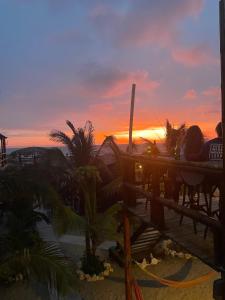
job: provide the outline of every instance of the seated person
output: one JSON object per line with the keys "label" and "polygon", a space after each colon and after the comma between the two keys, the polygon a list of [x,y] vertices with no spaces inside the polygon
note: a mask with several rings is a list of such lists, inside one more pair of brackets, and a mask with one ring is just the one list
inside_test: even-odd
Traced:
{"label": "seated person", "polygon": [[203,134],[201,130],[198,125],[192,125],[194,126],[189,127],[187,131],[182,144],[181,153],[181,159],[185,159],[189,161],[200,161],[201,159],[201,154],[203,150],[204,143],[204,139]]}
{"label": "seated person", "polygon": [[[189,127],[183,140],[181,147],[181,159],[187,160],[190,161],[200,161],[201,159],[201,155],[204,144],[204,139],[203,134],[201,130],[198,125],[194,125],[190,127]],[[194,187],[200,184],[203,180],[204,176],[201,174],[193,172],[180,170],[176,175],[176,182],[174,191],[174,195],[173,195],[176,202],[180,201],[179,200],[179,195],[181,188],[182,183],[183,183],[189,187]]]}
{"label": "seated person", "polygon": [[222,130],[222,124],[220,121],[215,128],[217,134],[217,138],[215,138],[206,142],[203,148],[202,155],[202,160],[207,161],[221,161],[223,158],[223,149]]}

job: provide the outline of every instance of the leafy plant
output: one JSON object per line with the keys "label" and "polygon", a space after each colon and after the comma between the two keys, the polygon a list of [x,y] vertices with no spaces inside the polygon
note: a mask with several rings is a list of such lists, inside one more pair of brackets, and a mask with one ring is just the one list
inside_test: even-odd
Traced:
{"label": "leafy plant", "polygon": [[94,275],[98,275],[105,271],[104,262],[100,260],[98,256],[91,254],[87,255],[85,254],[82,258],[81,262],[82,264],[82,270],[85,274]]}
{"label": "leafy plant", "polygon": [[67,120],[66,123],[71,130],[72,132],[72,136],[70,137],[65,133],[61,131],[57,130],[53,130],[50,134],[50,137],[53,141],[58,142],[66,146],[67,146],[68,149],[70,153],[71,158],[74,163],[76,167],[82,166],[89,165],[92,159],[94,150],[95,150],[94,141],[94,133],[93,135],[94,129],[92,123],[89,121],[87,121],[84,127],[80,128],[75,128],[75,126],[71,122]]}
{"label": "leafy plant", "polygon": [[1,229],[3,233],[0,238],[0,284],[9,285],[13,285],[19,282],[26,283],[34,281],[41,282],[47,286],[53,288],[60,294],[64,294],[75,288],[73,268],[68,260],[66,260],[56,244],[47,243],[42,240],[37,229],[37,223],[43,220],[49,223],[49,219],[45,213],[38,211],[39,208],[47,203],[52,207],[53,212],[57,211],[60,207],[63,211],[65,207],[60,200],[59,196],[50,185],[34,180],[26,170],[13,168],[0,173],[0,194],[3,205],[3,215]]}

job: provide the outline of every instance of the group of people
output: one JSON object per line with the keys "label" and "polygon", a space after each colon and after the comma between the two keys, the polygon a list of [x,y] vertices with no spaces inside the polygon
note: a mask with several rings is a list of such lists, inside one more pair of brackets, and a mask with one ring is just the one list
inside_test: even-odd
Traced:
{"label": "group of people", "polygon": [[223,141],[222,139],[223,135],[222,124],[223,123],[219,122],[216,127],[216,131],[217,137],[213,139],[206,142],[204,141],[204,137],[202,132],[199,126],[195,125],[189,127],[186,133],[181,142],[180,147],[180,158],[185,159],[191,161],[219,161],[223,159]]}

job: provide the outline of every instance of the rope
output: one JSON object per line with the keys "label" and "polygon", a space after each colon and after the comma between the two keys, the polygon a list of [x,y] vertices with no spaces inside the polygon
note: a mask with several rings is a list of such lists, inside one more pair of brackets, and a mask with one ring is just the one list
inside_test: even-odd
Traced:
{"label": "rope", "polygon": [[141,290],[139,286],[140,285],[138,285],[136,280],[133,280],[133,286],[136,299],[137,300],[144,300]]}
{"label": "rope", "polygon": [[166,279],[160,277],[141,267],[141,264],[135,261],[135,262],[139,268],[143,271],[149,276],[153,278],[157,281],[164,285],[175,288],[185,288],[194,286],[204,282],[208,280],[214,275],[217,273],[214,271],[209,272],[206,274],[195,279],[180,282]]}

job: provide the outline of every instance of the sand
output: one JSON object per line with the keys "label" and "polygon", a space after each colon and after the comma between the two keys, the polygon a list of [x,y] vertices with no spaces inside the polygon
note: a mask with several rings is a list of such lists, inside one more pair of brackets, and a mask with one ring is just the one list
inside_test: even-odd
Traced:
{"label": "sand", "polygon": [[[177,289],[163,286],[150,278],[136,266],[133,266],[133,273],[140,286],[145,300],[151,299],[158,300],[197,300],[201,299],[206,300],[213,300],[212,296],[213,282],[215,279],[221,277],[217,273],[207,281],[199,285],[189,288]],[[80,282],[79,293],[84,300],[125,300],[124,289],[124,271],[116,264],[112,262],[114,270],[111,276],[103,281],[93,282]],[[166,257],[157,265],[148,267],[151,272],[165,278],[169,276],[169,279],[180,280],[187,280],[196,278],[205,274],[213,270],[196,258],[189,259]],[[65,243],[62,243],[62,247],[67,254],[71,256],[77,261],[81,255],[84,249],[82,245],[73,245]]]}

